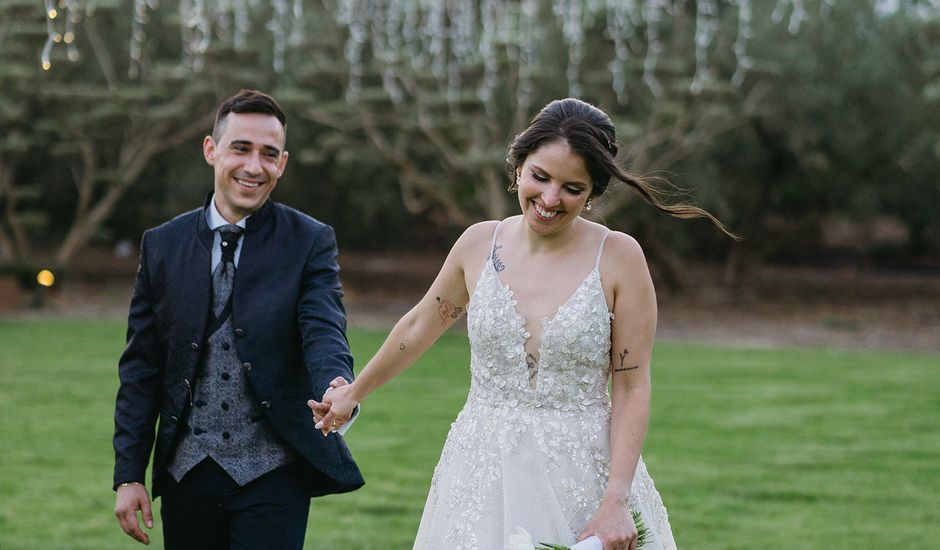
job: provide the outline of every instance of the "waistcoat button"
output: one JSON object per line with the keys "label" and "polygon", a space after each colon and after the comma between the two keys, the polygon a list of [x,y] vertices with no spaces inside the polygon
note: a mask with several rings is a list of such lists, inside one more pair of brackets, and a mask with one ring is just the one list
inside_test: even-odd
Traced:
{"label": "waistcoat button", "polygon": [[250,362],[247,362],[243,363],[242,367],[245,372],[249,372],[252,370],[253,366]]}
{"label": "waistcoat button", "polygon": [[244,330],[240,328],[236,328],[234,332],[235,336],[240,338],[245,336],[245,332]]}
{"label": "waistcoat button", "polygon": [[192,342],[190,345],[192,351],[197,352],[199,351],[199,344],[196,342]]}
{"label": "waistcoat button", "polygon": [[269,409],[271,405],[269,401],[263,401],[259,404],[264,408]]}

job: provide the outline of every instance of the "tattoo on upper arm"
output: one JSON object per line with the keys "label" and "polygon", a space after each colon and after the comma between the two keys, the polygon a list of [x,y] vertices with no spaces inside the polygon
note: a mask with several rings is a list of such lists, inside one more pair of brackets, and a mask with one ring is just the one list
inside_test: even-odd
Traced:
{"label": "tattoo on upper arm", "polygon": [[401,341],[399,348],[400,351],[404,351],[406,348],[405,344],[402,342]]}
{"label": "tattoo on upper arm", "polygon": [[501,272],[505,269],[505,265],[502,260],[498,257],[497,250],[503,246],[501,245],[495,245],[491,253],[490,258],[493,263],[494,268],[497,272]]}
{"label": "tattoo on upper arm", "polygon": [[436,299],[439,303],[438,312],[442,320],[442,324],[446,325],[449,320],[457,319],[463,312],[463,308],[456,305],[450,301],[437,296]]}
{"label": "tattoo on upper arm", "polygon": [[628,349],[624,349],[623,351],[619,353],[620,361],[620,367],[614,369],[614,372],[621,372],[635,370],[639,368],[639,365],[635,365],[630,367],[624,367],[624,362],[626,357],[629,353]]}

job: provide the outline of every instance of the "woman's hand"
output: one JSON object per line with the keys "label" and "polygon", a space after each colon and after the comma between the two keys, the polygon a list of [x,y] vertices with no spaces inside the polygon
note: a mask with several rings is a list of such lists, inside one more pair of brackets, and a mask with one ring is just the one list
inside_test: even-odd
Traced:
{"label": "woman's hand", "polygon": [[337,377],[331,382],[329,387],[324,394],[322,402],[310,399],[307,403],[312,411],[316,428],[321,430],[325,436],[338,429],[350,419],[354,410],[360,401],[353,397],[353,385],[348,383],[343,377]]}
{"label": "woman's hand", "polygon": [[613,500],[605,499],[593,518],[577,538],[579,542],[594,534],[602,540],[604,550],[636,550],[637,530],[630,512],[627,499],[619,499]]}

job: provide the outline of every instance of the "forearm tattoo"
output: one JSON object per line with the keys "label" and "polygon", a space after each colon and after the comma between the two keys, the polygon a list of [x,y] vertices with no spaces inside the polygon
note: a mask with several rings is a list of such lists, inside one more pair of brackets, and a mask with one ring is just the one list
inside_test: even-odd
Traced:
{"label": "forearm tattoo", "polygon": [[614,372],[621,372],[635,370],[639,368],[638,365],[627,367],[624,366],[624,362],[626,357],[629,353],[628,349],[624,349],[623,351],[619,353],[620,361],[620,366],[614,369]]}
{"label": "forearm tattoo", "polygon": [[442,320],[442,324],[446,325],[448,321],[457,319],[463,313],[463,308],[456,305],[448,300],[437,297],[436,298],[439,304],[438,312]]}

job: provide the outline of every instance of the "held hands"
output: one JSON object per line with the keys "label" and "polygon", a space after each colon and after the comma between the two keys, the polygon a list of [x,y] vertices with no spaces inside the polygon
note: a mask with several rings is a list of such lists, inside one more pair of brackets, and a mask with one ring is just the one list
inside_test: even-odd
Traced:
{"label": "held hands", "polygon": [[341,427],[350,419],[355,408],[360,403],[352,395],[353,386],[342,377],[338,377],[330,382],[330,386],[324,394],[322,402],[311,400],[307,402],[312,412],[316,428],[321,430],[325,436]]}
{"label": "held hands", "polygon": [[610,500],[605,498],[597,512],[593,518],[577,538],[579,542],[594,534],[602,540],[604,550],[636,550],[637,537],[638,533],[632,516],[630,512],[627,499]]}
{"label": "held hands", "polygon": [[139,510],[148,529],[153,528],[153,517],[149,495],[144,485],[139,483],[118,486],[116,497],[115,514],[123,531],[127,534],[143,544],[149,544],[149,536],[141,528],[137,514]]}

